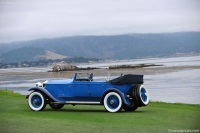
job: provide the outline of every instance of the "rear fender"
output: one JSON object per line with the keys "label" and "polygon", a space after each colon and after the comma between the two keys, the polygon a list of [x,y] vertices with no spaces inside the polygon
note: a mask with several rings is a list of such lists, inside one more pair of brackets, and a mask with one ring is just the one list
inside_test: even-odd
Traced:
{"label": "rear fender", "polygon": [[27,91],[39,91],[43,93],[53,100],[53,101],[61,103],[65,103],[65,101],[62,101],[51,95],[46,89],[39,87],[35,87],[31,88]]}
{"label": "rear fender", "polygon": [[131,105],[131,102],[130,101],[126,99],[126,95],[118,89],[114,88],[109,88],[111,89],[106,90],[101,98],[101,102],[103,105],[103,101],[106,94],[110,92],[116,92],[121,96],[123,103],[127,105]]}

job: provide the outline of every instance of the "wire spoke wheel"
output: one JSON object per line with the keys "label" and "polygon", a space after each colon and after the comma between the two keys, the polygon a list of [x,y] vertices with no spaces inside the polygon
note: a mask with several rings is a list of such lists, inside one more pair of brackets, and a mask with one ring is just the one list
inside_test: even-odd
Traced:
{"label": "wire spoke wheel", "polygon": [[39,111],[43,110],[46,106],[46,103],[45,98],[43,94],[39,92],[32,92],[29,97],[28,100],[29,107],[34,111]]}
{"label": "wire spoke wheel", "polygon": [[104,98],[104,107],[105,107],[107,111],[112,112],[117,112],[121,110],[122,108],[122,101],[121,97],[118,93],[114,92],[109,92]]}

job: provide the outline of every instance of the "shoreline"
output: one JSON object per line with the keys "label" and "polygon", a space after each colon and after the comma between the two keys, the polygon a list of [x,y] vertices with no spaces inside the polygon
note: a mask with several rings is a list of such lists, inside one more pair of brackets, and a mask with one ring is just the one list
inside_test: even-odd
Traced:
{"label": "shoreline", "polygon": [[[161,66],[145,67],[129,68],[125,68],[107,69],[103,69],[105,68],[99,69],[81,70],[62,71],[55,72],[51,71],[47,71],[39,72],[41,71],[35,72],[29,72],[21,70],[22,71],[14,71],[16,70],[10,71],[0,71],[0,75],[1,75],[5,74],[9,76],[10,75],[35,75],[42,74],[39,76],[44,77],[48,76],[47,75],[55,74],[56,75],[60,75],[61,77],[59,78],[73,76],[73,74],[71,73],[78,72],[86,72],[90,73],[92,72],[98,76],[108,76],[106,75],[101,75],[105,73],[106,74],[110,73],[111,74],[122,74],[120,73],[128,74],[126,73],[133,74],[140,74],[138,73],[145,75],[153,75],[163,73],[161,74],[166,73],[180,71],[185,70],[200,69],[200,65],[198,66],[191,66],[185,65],[187,66]],[[56,79],[57,76],[55,76]],[[65,76],[63,75],[66,74]]]}

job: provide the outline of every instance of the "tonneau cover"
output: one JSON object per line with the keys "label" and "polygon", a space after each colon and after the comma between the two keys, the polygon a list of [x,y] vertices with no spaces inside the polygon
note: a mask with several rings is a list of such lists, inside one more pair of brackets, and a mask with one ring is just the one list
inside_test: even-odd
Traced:
{"label": "tonneau cover", "polygon": [[143,75],[137,75],[129,74],[127,75],[121,76],[116,78],[109,81],[109,83],[117,85],[130,84],[142,84],[143,82]]}

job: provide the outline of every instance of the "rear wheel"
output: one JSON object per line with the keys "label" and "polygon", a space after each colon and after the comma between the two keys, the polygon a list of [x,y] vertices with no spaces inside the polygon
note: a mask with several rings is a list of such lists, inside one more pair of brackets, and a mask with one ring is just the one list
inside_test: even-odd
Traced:
{"label": "rear wheel", "polygon": [[65,105],[63,104],[51,103],[49,103],[49,106],[53,109],[60,109]]}
{"label": "rear wheel", "polygon": [[46,106],[46,102],[45,97],[41,92],[32,92],[29,97],[28,100],[29,107],[34,111],[39,111],[43,110]]}
{"label": "rear wheel", "polygon": [[121,111],[122,107],[123,102],[122,104],[122,98],[121,97],[118,93],[114,92],[109,92],[109,94],[108,92],[104,98],[104,106],[107,111],[112,112],[116,112]]}
{"label": "rear wheel", "polygon": [[123,108],[125,111],[135,111],[138,107],[139,106],[131,105],[133,106],[124,105]]}

